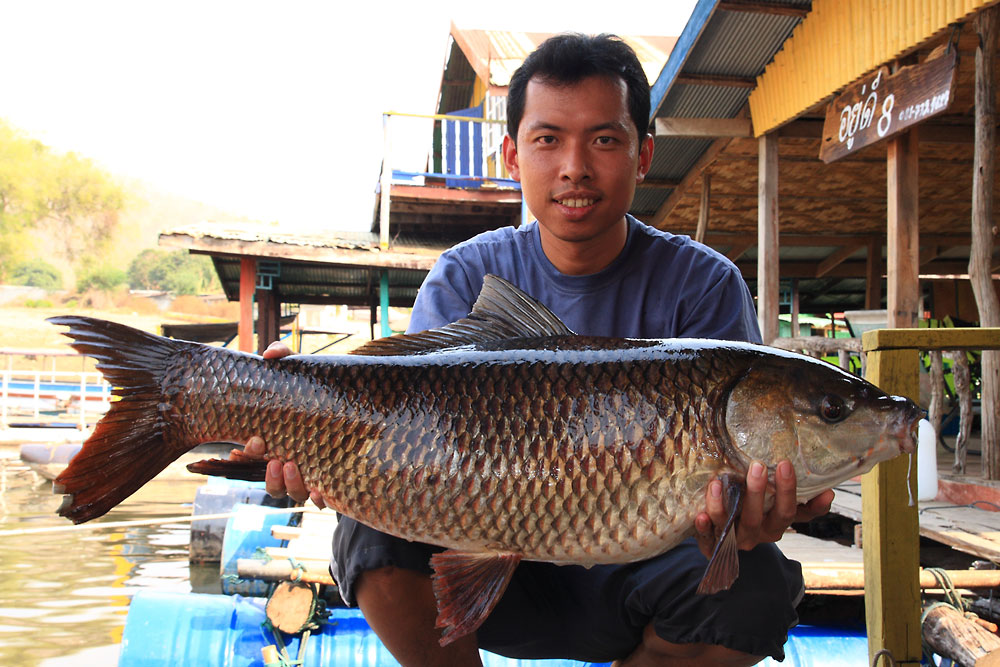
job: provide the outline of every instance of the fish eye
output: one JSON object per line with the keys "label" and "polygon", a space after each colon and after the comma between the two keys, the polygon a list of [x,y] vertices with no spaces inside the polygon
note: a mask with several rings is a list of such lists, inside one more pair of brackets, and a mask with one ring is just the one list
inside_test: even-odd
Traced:
{"label": "fish eye", "polygon": [[819,412],[822,419],[829,423],[835,423],[840,421],[847,417],[849,411],[844,401],[841,397],[834,395],[826,395],[822,401]]}

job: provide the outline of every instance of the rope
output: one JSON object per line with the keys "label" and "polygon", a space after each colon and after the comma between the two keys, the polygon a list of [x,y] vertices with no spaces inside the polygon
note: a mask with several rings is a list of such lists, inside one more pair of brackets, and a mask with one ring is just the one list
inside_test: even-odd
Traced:
{"label": "rope", "polygon": [[989,501],[981,500],[977,500],[968,504],[960,505],[950,505],[930,506],[922,508],[917,513],[922,513],[929,510],[953,509],[956,508],[976,508],[977,505],[986,505],[991,507],[1000,512],[1000,505]]}
{"label": "rope", "polygon": [[896,667],[897,663],[894,657],[889,649],[880,649],[874,656],[870,667],[877,667],[880,658],[885,657],[888,665],[891,667]]}
{"label": "rope", "polygon": [[[945,601],[937,601],[927,606],[921,616],[921,629],[929,614],[934,610],[941,607],[950,607],[962,613],[966,618],[977,619],[978,615],[968,609],[969,604],[951,580],[946,570],[939,568],[924,568],[925,571],[932,574],[945,595]],[[923,638],[923,633],[921,632],[922,649],[925,657],[930,661],[933,650]]]}

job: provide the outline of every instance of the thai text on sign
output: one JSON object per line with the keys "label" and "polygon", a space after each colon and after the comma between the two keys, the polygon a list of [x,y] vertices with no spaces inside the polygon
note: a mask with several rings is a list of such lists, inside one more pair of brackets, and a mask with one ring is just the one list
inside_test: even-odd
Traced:
{"label": "thai text on sign", "polygon": [[827,108],[819,157],[827,164],[864,147],[900,132],[912,125],[944,111],[950,104],[957,60],[956,52],[946,54],[918,65],[908,66],[890,76],[885,66],[845,89]]}

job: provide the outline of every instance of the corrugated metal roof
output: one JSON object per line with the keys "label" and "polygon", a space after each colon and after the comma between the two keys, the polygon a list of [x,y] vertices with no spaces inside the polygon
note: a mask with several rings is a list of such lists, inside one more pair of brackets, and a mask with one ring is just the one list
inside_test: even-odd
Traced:
{"label": "corrugated metal roof", "polygon": [[731,76],[756,77],[764,71],[764,67],[792,32],[794,28],[800,21],[798,17],[717,10],[711,21],[693,49],[684,67],[684,72],[692,74],[726,74]]}
{"label": "corrugated metal roof", "polygon": [[869,71],[914,49],[952,24],[989,5],[995,4],[997,0],[894,0],[890,2],[872,2],[868,0],[814,0],[809,16],[800,24],[761,76],[749,101],[755,132],[758,136],[792,119]]}

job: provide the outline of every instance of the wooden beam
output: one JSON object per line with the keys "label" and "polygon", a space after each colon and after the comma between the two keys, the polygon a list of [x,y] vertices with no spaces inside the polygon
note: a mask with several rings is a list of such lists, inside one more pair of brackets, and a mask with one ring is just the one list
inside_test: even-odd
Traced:
{"label": "wooden beam", "polygon": [[[816,279],[816,261],[801,260],[803,261],[780,261],[781,278],[796,278]],[[867,259],[857,261],[845,261],[827,273],[827,277],[842,279],[859,279],[867,276]],[[968,265],[964,260],[946,261],[938,260],[923,268],[925,273],[937,275],[964,275]],[[737,266],[748,280],[756,280],[756,264],[751,261],[736,262]],[[885,276],[885,270],[879,271],[881,276]]]}
{"label": "wooden beam", "polygon": [[698,178],[703,170],[714,161],[719,154],[732,141],[730,137],[715,140],[697,161],[693,167],[689,170],[680,183],[648,221],[651,226],[661,228],[670,213],[680,201],[688,187]]}
{"label": "wooden beam", "polygon": [[723,87],[752,88],[756,86],[756,79],[751,77],[711,74],[696,74],[698,73],[686,74],[682,73],[677,76],[675,80],[675,84],[699,85]]}
{"label": "wooden beam", "polygon": [[861,243],[856,243],[845,246],[834,252],[818,264],[816,274],[816,278],[821,277],[827,274],[834,268],[849,258],[859,250],[865,246]]}
{"label": "wooden beam", "polygon": [[753,136],[751,121],[747,118],[693,118],[671,117],[669,118],[656,118],[654,124],[656,137],[710,138],[735,137],[749,138]]}
{"label": "wooden beam", "polygon": [[706,171],[703,176],[701,197],[698,222],[695,239],[699,243],[704,243],[705,235],[707,231],[709,220],[710,194],[711,182],[711,174]]}
{"label": "wooden beam", "polygon": [[717,9],[735,12],[755,13],[803,18],[811,11],[811,3],[804,6],[798,4],[794,5],[775,2],[762,2],[751,0],[723,0],[718,3]]}
{"label": "wooden beam", "polygon": [[638,184],[639,189],[649,188],[670,189],[678,187],[681,183],[681,181],[676,179],[669,179],[663,178],[659,179],[653,178],[645,178],[642,183]]}
{"label": "wooden beam", "polygon": [[731,261],[735,263],[739,257],[741,257],[746,251],[755,246],[756,242],[757,241],[734,244],[726,253],[726,257]]}
{"label": "wooden beam", "polygon": [[254,319],[253,314],[254,306],[253,299],[256,282],[256,259],[249,257],[243,257],[240,263],[240,287],[239,294],[240,316],[238,330],[239,350],[245,352],[253,352],[253,327]]}
{"label": "wooden beam", "polygon": [[757,277],[758,317],[763,343],[768,344],[778,337],[779,262],[778,185],[778,137],[771,132],[758,138],[758,238]]}
{"label": "wooden beam", "polygon": [[920,267],[932,261],[942,254],[943,248],[940,246],[931,246],[925,245],[920,249],[918,263]]}

